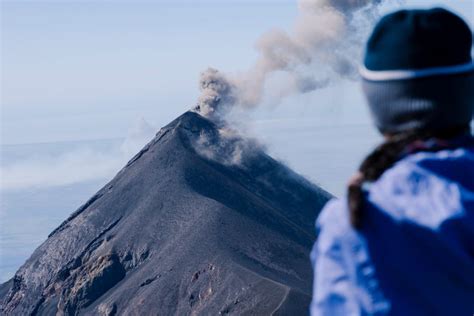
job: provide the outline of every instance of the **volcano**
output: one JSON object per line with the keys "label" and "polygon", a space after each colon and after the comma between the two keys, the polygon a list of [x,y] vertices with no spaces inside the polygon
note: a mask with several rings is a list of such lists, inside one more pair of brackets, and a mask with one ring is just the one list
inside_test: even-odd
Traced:
{"label": "volcano", "polygon": [[246,139],[226,136],[221,125],[192,112],[187,112],[161,130],[114,178],[50,234],[47,240],[39,246],[12,279],[0,286],[1,314],[10,315],[165,315],[224,315],[228,314],[279,315],[307,315],[311,294],[312,274],[309,255],[315,237],[313,224],[318,213],[331,195],[306,180],[266,154],[262,149]]}

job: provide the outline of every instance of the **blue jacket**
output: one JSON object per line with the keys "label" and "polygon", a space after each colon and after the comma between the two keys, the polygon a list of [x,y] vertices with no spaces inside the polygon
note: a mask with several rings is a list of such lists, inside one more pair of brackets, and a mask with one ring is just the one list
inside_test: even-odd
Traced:
{"label": "blue jacket", "polygon": [[311,255],[315,273],[313,300],[311,306],[311,315],[401,315],[405,316],[416,315],[474,315],[474,148],[470,145],[462,148],[432,152],[420,152],[409,155],[399,161],[367,189],[363,226],[358,232],[349,225],[347,205],[345,199],[329,201],[316,222],[318,238]]}

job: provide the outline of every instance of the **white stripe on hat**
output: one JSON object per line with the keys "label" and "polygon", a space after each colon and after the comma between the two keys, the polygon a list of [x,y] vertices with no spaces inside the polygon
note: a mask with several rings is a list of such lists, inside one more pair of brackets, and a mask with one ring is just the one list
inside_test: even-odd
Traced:
{"label": "white stripe on hat", "polygon": [[474,71],[474,62],[469,62],[469,63],[451,66],[437,67],[423,69],[403,70],[390,70],[376,71],[367,69],[363,64],[359,69],[359,72],[362,77],[367,80],[372,81],[379,81],[396,80],[411,79],[434,76],[441,75],[447,75],[464,73]]}

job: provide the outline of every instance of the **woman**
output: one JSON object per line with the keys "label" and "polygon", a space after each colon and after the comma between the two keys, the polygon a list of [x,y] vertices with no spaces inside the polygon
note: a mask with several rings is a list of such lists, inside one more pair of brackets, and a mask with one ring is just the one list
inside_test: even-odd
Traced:
{"label": "woman", "polygon": [[345,199],[330,201],[317,220],[318,239],[311,255],[315,271],[314,291],[311,311],[313,315],[474,315],[474,139],[470,133],[474,99],[474,65],[471,58],[472,32],[463,20],[447,10],[437,8],[429,10],[403,10],[385,16],[376,26],[367,44],[364,65],[361,70],[364,91],[376,126],[386,139],[363,161],[358,172],[350,182]]}

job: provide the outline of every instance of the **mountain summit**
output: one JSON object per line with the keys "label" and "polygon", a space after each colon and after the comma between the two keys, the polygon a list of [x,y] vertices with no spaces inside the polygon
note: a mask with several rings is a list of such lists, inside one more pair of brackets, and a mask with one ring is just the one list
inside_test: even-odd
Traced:
{"label": "mountain summit", "polygon": [[0,286],[0,314],[12,315],[147,315],[151,312],[161,315],[207,315],[244,314],[265,315],[272,314],[301,315],[307,313],[311,295],[312,273],[308,255],[314,240],[314,220],[330,195],[309,182],[266,154],[252,142],[229,134],[225,128],[193,112],[187,112],[162,129],[114,178],[49,235],[48,239],[39,246],[11,280]]}

